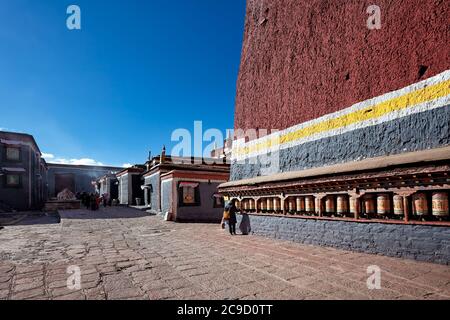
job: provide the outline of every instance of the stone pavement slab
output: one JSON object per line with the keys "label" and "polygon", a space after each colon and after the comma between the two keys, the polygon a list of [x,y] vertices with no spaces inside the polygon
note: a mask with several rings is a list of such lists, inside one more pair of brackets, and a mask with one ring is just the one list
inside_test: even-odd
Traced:
{"label": "stone pavement slab", "polygon": [[[0,231],[0,299],[87,299],[92,300],[115,299],[364,299],[450,299],[450,267],[441,265],[300,244],[255,236],[231,236],[217,225],[207,224],[181,224],[164,221],[160,218],[132,208],[113,207],[94,212],[83,210],[61,211],[61,223],[40,223],[35,219],[31,223],[8,226]],[[381,269],[381,288],[373,290],[367,288],[367,268],[374,265]],[[73,275],[66,272],[70,266],[79,267],[81,288],[67,288],[68,280]]]}

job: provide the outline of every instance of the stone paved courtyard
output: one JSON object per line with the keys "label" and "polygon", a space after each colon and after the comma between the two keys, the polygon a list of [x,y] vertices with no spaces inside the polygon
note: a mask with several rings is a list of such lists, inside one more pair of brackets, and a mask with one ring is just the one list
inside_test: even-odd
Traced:
{"label": "stone paved courtyard", "polygon": [[[0,299],[450,299],[450,267],[446,266],[298,244],[254,236],[231,236],[216,225],[206,224],[180,224],[162,221],[160,217],[149,216],[138,210],[126,208],[107,208],[95,213],[82,210],[61,212],[61,224],[46,221],[42,224],[35,220],[31,223],[23,222],[0,230]],[[369,265],[377,265],[382,269],[381,290],[369,290],[366,285],[367,269]],[[67,285],[67,267],[75,264],[81,268],[81,290],[68,290]]]}

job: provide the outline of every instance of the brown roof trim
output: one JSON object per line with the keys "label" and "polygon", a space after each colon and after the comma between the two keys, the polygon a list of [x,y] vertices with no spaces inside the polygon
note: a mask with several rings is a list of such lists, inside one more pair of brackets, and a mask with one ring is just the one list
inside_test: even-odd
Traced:
{"label": "brown roof trim", "polygon": [[290,172],[285,172],[268,176],[257,177],[253,178],[227,182],[219,186],[219,188],[225,188],[269,183],[273,183],[285,181],[337,174],[349,173],[373,170],[378,170],[396,166],[417,164],[435,161],[450,160],[450,146],[440,148],[411,152],[395,155],[371,158],[364,160],[329,166],[298,171]]}
{"label": "brown roof trim", "polygon": [[175,169],[168,172],[163,173],[161,176],[162,180],[166,178],[171,176],[175,178],[192,179],[197,179],[218,180],[227,181],[229,178],[229,173],[227,172],[204,171],[181,170]]}
{"label": "brown roof trim", "polygon": [[65,168],[84,169],[94,169],[105,170],[116,171],[124,169],[122,167],[118,167],[91,165],[79,165],[65,164],[53,163],[49,162],[51,163],[47,163],[48,167],[51,168]]}
{"label": "brown roof trim", "polygon": [[130,167],[131,168],[126,168],[116,173],[117,178],[118,177],[129,173],[136,173],[140,174],[144,172],[145,170],[144,168],[140,168]]}
{"label": "brown roof trim", "polygon": [[411,167],[396,168],[383,170],[363,172],[356,172],[322,176],[285,181],[270,182],[258,184],[227,187],[223,187],[219,186],[220,191],[224,193],[244,192],[249,193],[256,192],[260,194],[269,192],[290,192],[295,191],[308,192],[326,192],[323,190],[340,190],[361,189],[361,190],[382,188],[386,190],[401,187],[409,187],[413,184],[422,183],[427,184],[441,185],[450,171],[450,165],[446,164],[438,164],[434,165],[426,165]]}
{"label": "brown roof trim", "polygon": [[153,174],[159,170],[164,172],[163,174],[168,171],[177,170],[182,170],[200,172],[205,172],[224,173],[229,174],[230,170],[230,165],[226,164],[210,164],[212,165],[206,164],[182,164],[165,163],[161,164],[157,164],[144,173],[142,176],[147,177]]}
{"label": "brown roof trim", "polygon": [[98,180],[95,181],[99,181],[104,180],[108,178],[116,179],[116,174],[108,174],[104,175],[96,179]]}

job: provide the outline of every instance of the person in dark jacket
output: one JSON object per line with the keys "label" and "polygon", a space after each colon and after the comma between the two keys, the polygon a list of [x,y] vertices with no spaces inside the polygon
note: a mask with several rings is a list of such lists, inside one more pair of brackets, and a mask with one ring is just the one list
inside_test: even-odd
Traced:
{"label": "person in dark jacket", "polygon": [[84,207],[88,209],[89,207],[88,195],[89,196],[86,192],[82,192],[81,197],[81,201]]}
{"label": "person in dark jacket", "polygon": [[225,207],[225,211],[228,211],[229,213],[228,226],[229,224],[229,231],[231,235],[236,235],[236,227],[237,219],[236,215],[237,209],[235,205],[234,200],[231,200]]}

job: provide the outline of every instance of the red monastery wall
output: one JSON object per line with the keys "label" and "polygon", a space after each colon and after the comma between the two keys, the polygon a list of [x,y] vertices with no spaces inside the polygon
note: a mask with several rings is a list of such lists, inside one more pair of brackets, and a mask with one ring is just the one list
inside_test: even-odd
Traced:
{"label": "red monastery wall", "polygon": [[[401,88],[445,71],[449,65],[449,32],[450,2],[445,0],[378,0],[374,1],[342,0],[248,0],[245,27],[245,37],[243,46],[236,101],[235,128],[271,128],[282,129],[349,107],[358,102]],[[381,30],[368,30],[366,8],[373,3],[381,7]],[[428,68],[421,77],[419,69]]]}

